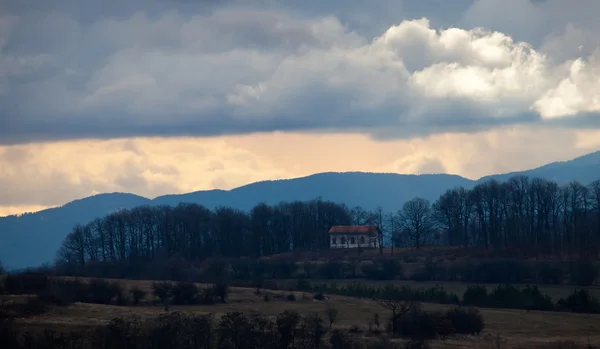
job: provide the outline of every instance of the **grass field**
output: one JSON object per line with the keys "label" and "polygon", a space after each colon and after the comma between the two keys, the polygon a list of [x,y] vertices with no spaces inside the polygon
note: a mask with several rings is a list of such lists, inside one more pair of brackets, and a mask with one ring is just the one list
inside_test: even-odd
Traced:
{"label": "grass field", "polygon": [[[353,283],[361,283],[376,286],[382,286],[388,284],[394,285],[398,287],[405,285],[414,288],[424,288],[443,287],[446,291],[451,292],[461,297],[469,286],[474,285],[483,285],[490,291],[499,285],[497,284],[483,284],[473,283],[451,282],[440,282],[434,281],[428,282],[424,282],[397,280],[384,281],[359,279],[341,279],[335,280],[325,279],[321,280],[315,279],[308,281],[312,284],[319,284],[323,283],[330,284],[334,283],[340,286]],[[567,285],[537,285],[541,292],[546,294],[556,301],[561,298],[568,297],[574,290],[582,288],[577,286]],[[294,286],[298,280],[281,280],[276,283],[283,288],[287,288],[287,285]],[[600,299],[600,287],[586,287],[590,294],[599,299]],[[527,285],[522,285],[512,284],[512,286],[519,287],[524,287]]]}
{"label": "grass field", "polygon": [[[432,343],[434,348],[537,348],[543,344],[553,342],[576,342],[586,346],[590,342],[594,348],[600,346],[600,315],[494,309],[481,309],[487,328],[479,337],[467,336]],[[345,328],[355,325],[365,330],[367,326],[367,319],[378,312],[383,320],[388,317],[388,311],[375,301],[370,300],[336,296],[330,296],[328,300],[323,302],[312,300],[311,295],[300,292],[272,291],[263,291],[261,295],[256,295],[253,289],[232,287],[228,303],[206,306],[172,306],[170,311],[177,311],[201,313],[213,313],[218,316],[230,311],[257,312],[270,316],[274,316],[287,309],[295,310],[302,314],[318,312],[323,314],[328,304],[332,305],[340,310],[338,321],[334,326]],[[100,325],[116,317],[135,315],[146,317],[156,316],[164,312],[162,305],[118,306],[76,303],[68,307],[56,308],[45,314],[18,321],[27,327],[40,328],[73,329],[78,327]],[[139,281],[119,280],[127,288],[138,286],[150,294],[152,281]],[[447,307],[442,305],[424,304],[425,309],[434,310],[441,310]],[[290,293],[295,293],[297,301],[285,301],[281,297]],[[264,302],[264,294],[270,294],[270,302]],[[555,343],[553,348],[562,348]]]}

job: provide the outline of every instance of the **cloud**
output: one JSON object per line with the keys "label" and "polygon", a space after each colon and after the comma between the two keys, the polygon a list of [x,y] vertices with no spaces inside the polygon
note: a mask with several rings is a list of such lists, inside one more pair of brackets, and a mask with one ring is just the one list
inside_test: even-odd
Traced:
{"label": "cloud", "polygon": [[441,172],[458,174],[474,179],[491,174],[528,169],[558,160],[567,160],[600,148],[600,131],[529,127],[519,126],[469,133],[439,134],[413,139],[378,141],[365,135],[334,133],[324,134],[302,133],[269,133],[211,138],[141,138],[104,141],[96,140],[68,141],[7,146],[0,147],[0,215],[30,211],[64,204],[75,199],[103,192],[130,192],[152,198],[161,195],[219,188],[228,189],[262,180],[300,177],[320,172],[366,171],[416,174]]}
{"label": "cloud", "polygon": [[87,4],[66,0],[58,1],[54,7],[36,7],[32,1],[9,1],[0,15],[0,145],[68,139],[107,139],[137,136],[203,136],[271,131],[358,132],[381,138],[405,138],[436,133],[474,131],[518,123],[558,124],[579,127],[599,124],[586,122],[597,118],[600,108],[595,96],[600,88],[598,38],[590,33],[599,28],[589,14],[596,1],[581,0],[576,2],[511,0],[511,16],[497,16],[503,11],[495,1],[423,2],[377,1],[368,6],[355,1],[334,16],[341,3],[308,2],[302,6],[290,1],[151,1],[147,2],[127,1],[117,11],[112,2]]}

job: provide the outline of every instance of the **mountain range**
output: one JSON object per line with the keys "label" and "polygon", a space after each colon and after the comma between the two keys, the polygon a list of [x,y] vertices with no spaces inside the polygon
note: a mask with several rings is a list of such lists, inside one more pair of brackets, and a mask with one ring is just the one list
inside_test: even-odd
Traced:
{"label": "mountain range", "polygon": [[568,161],[551,163],[531,170],[487,176],[474,181],[460,176],[447,174],[434,174],[412,175],[355,172],[335,173],[331,172],[316,174],[300,178],[257,182],[230,190],[208,190],[184,194],[166,195],[151,199],[128,193],[110,193],[96,195],[73,201],[62,206],[28,214],[0,217],[0,259],[6,267],[15,269],[36,266],[52,261],[63,239],[76,224],[84,224],[120,209],[127,209],[143,205],[176,205],[181,202],[201,204],[211,209],[220,206],[228,206],[244,210],[248,210],[258,203],[276,204],[282,201],[307,200],[319,198],[345,204],[350,207],[358,205],[370,210],[380,205],[385,211],[396,211],[407,201],[418,196],[434,201],[447,190],[456,187],[471,188],[479,183],[491,179],[502,181],[518,175],[543,178],[561,183],[576,181],[586,184],[600,178],[600,151]]}

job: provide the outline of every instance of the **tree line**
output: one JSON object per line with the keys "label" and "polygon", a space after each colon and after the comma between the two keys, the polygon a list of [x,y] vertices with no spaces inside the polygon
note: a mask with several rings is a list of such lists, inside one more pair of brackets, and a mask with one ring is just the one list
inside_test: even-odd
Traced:
{"label": "tree line", "polygon": [[146,206],[116,212],[95,220],[85,225],[78,225],[65,239],[58,253],[58,261],[82,265],[89,261],[114,261],[131,262],[169,259],[176,256],[193,261],[214,257],[264,256],[294,251],[312,251],[328,248],[329,244],[327,233],[331,226],[350,224],[350,213],[345,206],[322,200],[313,200],[308,202],[283,203],[273,206],[258,204],[249,213],[226,207],[221,207],[212,211],[200,205],[194,204],[180,204],[175,207],[167,206],[150,207]]}
{"label": "tree line", "polygon": [[63,242],[58,254],[58,261],[82,265],[89,261],[118,261],[129,262],[167,259],[178,256],[191,261],[215,257],[265,256],[294,251],[315,251],[329,248],[328,230],[334,225],[375,225],[382,230],[385,244],[391,248],[402,246],[413,246],[418,249],[425,245],[437,244],[471,247],[491,247],[496,251],[515,255],[597,258],[600,247],[600,179],[587,186],[574,182],[561,186],[554,182],[538,178],[519,176],[504,182],[489,180],[470,189],[460,188],[450,189],[433,203],[418,197],[406,202],[398,212],[384,212],[381,206],[370,212],[358,206],[349,208],[345,205],[319,199],[306,202],[281,203],[277,205],[258,204],[249,213],[224,206],[213,210],[196,204],[180,204],[176,207],[164,206],[145,206],[113,213],[84,225],[77,225]]}

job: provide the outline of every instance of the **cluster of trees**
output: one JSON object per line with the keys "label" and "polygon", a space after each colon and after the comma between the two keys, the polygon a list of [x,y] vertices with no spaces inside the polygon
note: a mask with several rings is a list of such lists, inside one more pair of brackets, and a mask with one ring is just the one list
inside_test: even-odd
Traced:
{"label": "cluster of trees", "polygon": [[[64,306],[77,302],[98,304],[117,305],[137,305],[143,303],[153,303],[158,300],[168,309],[169,304],[181,305],[202,304],[208,305],[226,302],[229,294],[229,284],[221,283],[199,288],[196,284],[189,282],[179,282],[175,283],[166,281],[153,283],[152,288],[153,298],[148,299],[146,291],[136,286],[126,289],[119,281],[108,281],[104,279],[92,279],[87,282],[77,279],[53,278],[42,274],[32,273],[21,273],[6,276],[0,283],[0,295],[6,294],[13,295],[36,295],[32,302],[25,305],[35,312],[42,312],[45,307],[42,303]],[[15,310],[23,309],[18,306]],[[38,306],[38,310],[32,309]]]}
{"label": "cluster of trees", "polygon": [[272,255],[297,250],[312,251],[329,247],[327,232],[331,226],[350,224],[350,212],[342,205],[320,200],[315,200],[307,202],[282,203],[275,206],[260,204],[253,208],[250,213],[224,207],[212,211],[200,205],[192,204],[181,204],[175,207],[165,206],[153,207],[147,206],[116,212],[85,225],[78,225],[66,238],[58,253],[59,261],[82,265],[91,260],[100,261],[144,261],[166,259],[176,255],[189,260],[202,260],[213,256],[228,257]]}
{"label": "cluster of trees", "polygon": [[397,213],[386,213],[380,208],[371,211],[320,200],[286,203],[273,206],[258,204],[249,213],[222,206],[213,211],[197,204],[181,204],[177,206],[142,207],[116,212],[85,225],[79,225],[66,237],[58,254],[59,261],[82,265],[90,260],[103,261],[144,261],[169,258],[177,255],[189,260],[201,260],[211,257],[265,256],[293,251],[314,251],[329,248],[328,229],[334,225],[377,225],[383,232],[382,241],[392,247],[412,245],[416,248],[429,244],[444,244],[455,246],[493,247],[497,251],[521,255],[576,256],[580,258],[597,258],[600,251],[600,180],[586,186],[576,182],[561,186],[554,182],[538,178],[516,177],[502,183],[492,179],[471,189],[457,188],[449,190],[433,203],[421,198],[410,199]]}
{"label": "cluster of trees", "polygon": [[529,255],[576,255],[583,258],[597,258],[600,250],[600,179],[587,186],[574,182],[561,186],[554,182],[538,178],[532,179],[522,176],[512,178],[503,183],[493,180],[478,185],[471,190],[459,188],[447,191],[420,217],[427,222],[425,232],[431,231],[435,225],[441,229],[444,242],[450,245],[492,246],[499,250],[520,252]]}

